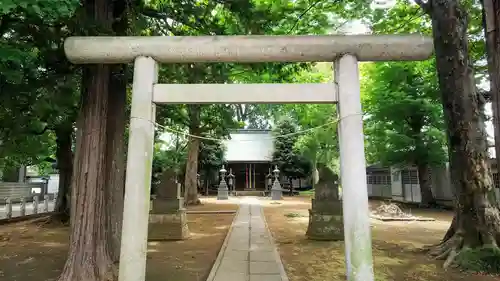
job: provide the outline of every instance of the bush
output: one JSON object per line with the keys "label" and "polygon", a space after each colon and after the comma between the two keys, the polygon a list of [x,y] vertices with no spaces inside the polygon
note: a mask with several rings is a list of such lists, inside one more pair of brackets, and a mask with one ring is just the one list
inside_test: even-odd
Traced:
{"label": "bush", "polygon": [[457,257],[455,261],[455,265],[460,268],[464,270],[476,272],[491,273],[500,273],[500,249],[495,246],[485,246],[485,247],[473,249],[470,248],[464,249],[461,252]]}

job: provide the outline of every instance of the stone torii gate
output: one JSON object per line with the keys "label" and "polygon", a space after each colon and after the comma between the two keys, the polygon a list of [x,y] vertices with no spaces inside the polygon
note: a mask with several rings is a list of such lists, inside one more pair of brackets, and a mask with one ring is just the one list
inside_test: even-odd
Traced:
{"label": "stone torii gate", "polygon": [[[105,64],[134,62],[134,71],[131,115],[128,148],[127,169],[126,182],[121,249],[119,273],[119,281],[145,281],[151,168],[153,149],[155,113],[155,104],[223,104],[258,103],[262,104],[281,103],[338,103],[340,160],[341,166],[341,183],[343,191],[343,204],[345,251],[348,280],[373,281],[372,251],[365,163],[364,142],[358,66],[358,61],[386,61],[423,60],[429,58],[433,49],[431,38],[415,35],[353,35],[347,36],[326,35],[322,36],[231,36],[153,37],[69,37],[64,46],[66,55],[71,62],[77,64]],[[157,84],[158,63],[193,63],[198,62],[248,63],[253,62],[335,62],[335,83],[317,84]]]}

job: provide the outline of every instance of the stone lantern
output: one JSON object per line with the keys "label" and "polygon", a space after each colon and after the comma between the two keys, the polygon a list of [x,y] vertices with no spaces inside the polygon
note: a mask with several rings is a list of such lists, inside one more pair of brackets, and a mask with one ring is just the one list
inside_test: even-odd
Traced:
{"label": "stone lantern", "polygon": [[279,171],[277,166],[275,166],[275,168],[273,172],[274,174],[274,182],[271,189],[271,199],[274,200],[281,200],[282,198],[282,189],[279,182]]}
{"label": "stone lantern", "polygon": [[220,183],[218,188],[217,199],[218,200],[227,200],[229,196],[228,191],[228,187],[225,180],[226,175],[227,171],[224,167],[224,165],[223,165],[221,170],[220,171]]}

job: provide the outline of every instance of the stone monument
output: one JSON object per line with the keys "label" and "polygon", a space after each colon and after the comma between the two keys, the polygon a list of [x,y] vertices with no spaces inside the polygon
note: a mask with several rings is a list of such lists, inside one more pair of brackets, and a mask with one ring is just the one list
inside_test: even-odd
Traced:
{"label": "stone monument", "polygon": [[228,188],[225,179],[226,174],[227,170],[226,171],[223,164],[221,171],[220,169],[220,183],[218,188],[217,199],[218,200],[225,200],[229,199]]}
{"label": "stone monument", "polygon": [[316,240],[344,240],[342,204],[339,194],[338,176],[332,172],[330,168],[323,164],[318,164],[318,169],[319,179],[315,187],[315,195],[313,200],[312,198],[312,207],[309,211],[309,223],[306,235],[309,239]]}
{"label": "stone monument", "polygon": [[282,191],[283,191],[279,182],[279,172],[280,172],[277,167],[278,166],[275,166],[275,170],[273,171],[275,179],[271,189],[271,199],[274,200],[281,200],[283,199],[282,195]]}
{"label": "stone monument", "polygon": [[176,178],[176,173],[171,170],[167,170],[162,175],[156,191],[156,196],[153,200],[152,207],[149,217],[148,238],[151,240],[181,240],[189,237],[189,231],[187,223],[186,212],[184,205],[183,198],[180,196],[181,192],[180,183],[177,183]]}

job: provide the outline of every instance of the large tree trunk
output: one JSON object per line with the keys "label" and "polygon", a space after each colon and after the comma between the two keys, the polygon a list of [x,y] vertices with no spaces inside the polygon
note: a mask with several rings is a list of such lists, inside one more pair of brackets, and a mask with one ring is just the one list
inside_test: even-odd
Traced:
{"label": "large tree trunk", "polygon": [[102,122],[107,119],[108,98],[107,94],[109,75],[109,66],[99,65],[89,67],[85,70],[84,76],[88,75],[85,86],[81,112],[82,123],[80,139],[77,143],[78,158],[75,162],[72,184],[71,224],[70,243],[68,257],[59,281],[98,281],[114,279],[113,262],[111,257],[107,234],[110,230],[106,218],[109,214],[106,200],[106,171],[105,167],[106,141],[106,130],[107,122]]}
{"label": "large tree trunk", "polygon": [[109,214],[107,218],[111,230],[108,234],[110,235],[111,251],[112,258],[115,263],[119,262],[120,253],[121,229],[123,214],[125,179],[125,171],[126,167],[125,162],[125,147],[124,138],[126,118],[126,79],[124,79],[125,67],[115,67],[110,79],[109,100],[107,125],[106,168],[106,194],[108,210]]}
{"label": "large tree trunk", "polygon": [[[79,117],[81,121],[80,134],[76,149],[78,157],[75,162],[72,181],[71,224],[69,252],[64,268],[58,280],[63,281],[94,281],[113,280],[117,277],[110,251],[108,231],[110,231],[107,219],[109,215],[106,199],[106,145],[107,135],[108,97],[110,70],[110,66],[104,65],[93,65],[83,68],[82,101]],[[104,30],[109,30],[112,17],[112,0],[85,0],[84,4],[86,20],[100,24]]]}
{"label": "large tree trunk", "polygon": [[[126,112],[127,102],[127,65],[115,65],[110,74],[108,102],[106,154],[106,185],[108,213],[107,219],[111,231],[108,232],[110,245],[111,256],[114,262],[118,263],[120,258],[121,228],[122,224],[124,199],[126,159],[125,155],[126,151],[124,138],[127,116]],[[120,19],[113,24],[113,29],[116,35],[123,36],[127,35],[128,23],[128,18],[126,14],[127,4],[124,0],[115,1],[113,13],[114,19]]]}
{"label": "large tree trunk", "polygon": [[434,195],[433,195],[431,182],[429,169],[429,165],[425,163],[418,163],[417,165],[419,185],[420,186],[421,198],[421,204],[424,206],[432,206],[436,203]]}
{"label": "large tree trunk", "polygon": [[70,217],[71,182],[73,169],[73,154],[72,150],[73,138],[73,124],[69,122],[59,126],[55,129],[56,141],[56,157],[59,174],[58,196],[54,210],[58,219],[65,223],[69,221]]}
{"label": "large tree trunk", "polygon": [[438,74],[445,119],[448,129],[449,152],[450,158],[451,180],[455,189],[456,199],[455,219],[441,244],[431,250],[431,254],[439,258],[445,259],[444,267],[451,264],[463,248],[468,247],[474,248],[489,244],[497,245],[499,241],[500,221],[499,210],[491,204],[488,198],[493,186],[488,160],[484,128],[481,124],[481,119],[472,67],[469,59],[468,50],[467,25],[466,12],[458,1],[448,0],[432,0],[425,4],[419,3],[431,16]]}
{"label": "large tree trunk", "polygon": [[488,69],[490,81],[490,89],[492,105],[494,131],[495,147],[497,171],[500,171],[500,90],[500,13],[500,2],[493,0],[482,0],[483,10],[483,25],[485,33],[487,52]]}
{"label": "large tree trunk", "polygon": [[[200,204],[200,201],[198,197],[197,179],[198,163],[198,158],[200,146],[200,139],[195,137],[189,137],[188,152],[185,175],[185,205],[193,205]],[[198,136],[200,133],[200,123],[201,105],[189,105],[190,127],[190,135]]]}

